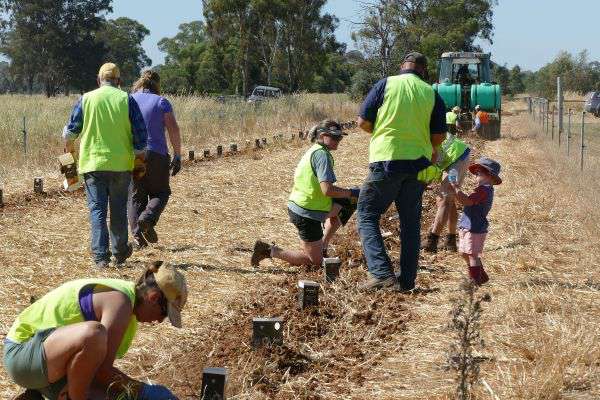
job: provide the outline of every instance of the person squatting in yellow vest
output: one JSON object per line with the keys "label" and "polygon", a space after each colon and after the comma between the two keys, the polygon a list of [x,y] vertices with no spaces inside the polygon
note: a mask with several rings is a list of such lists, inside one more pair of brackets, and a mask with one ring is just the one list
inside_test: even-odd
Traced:
{"label": "person squatting in yellow vest", "polygon": [[[365,291],[393,287],[400,291],[414,290],[419,258],[421,212],[424,184],[419,180],[435,158],[434,149],[441,144],[447,131],[445,115],[446,108],[442,99],[425,80],[427,76],[427,60],[421,53],[409,53],[405,58],[399,75],[388,77],[378,82],[371,90],[362,104],[358,121],[359,127],[371,135],[369,154],[369,174],[361,189],[357,210],[358,229],[370,277],[358,288]],[[400,275],[396,275],[381,234],[380,219],[393,202],[399,215],[401,248]]]}
{"label": "person squatting in yellow vest", "polygon": [[[121,83],[119,67],[112,63],[106,63],[100,68],[97,79],[98,89],[84,94],[77,102],[63,131],[66,151],[71,153],[78,162],[78,172],[84,176],[87,202],[90,214],[91,234],[91,248],[96,267],[102,269],[108,266],[112,255],[117,266],[122,265],[132,254],[132,246],[128,241],[127,200],[134,164],[142,171],[147,141],[147,129],[139,107],[134,98],[119,88]],[[75,148],[75,139],[80,141],[78,153]],[[107,227],[108,210],[110,210],[110,226]],[[112,246],[109,250],[109,241]]]}
{"label": "person squatting in yellow vest", "polygon": [[299,265],[316,266],[321,265],[323,256],[327,256],[328,245],[337,230],[342,226],[346,224],[354,212],[359,189],[344,189],[333,184],[337,181],[334,171],[334,160],[331,152],[337,150],[341,140],[347,134],[343,132],[340,124],[332,120],[324,120],[310,130],[311,142],[314,143],[302,157],[295,171],[293,188],[288,203],[288,212],[290,220],[297,228],[302,244],[302,251],[285,250],[275,245],[271,245],[259,239],[255,244],[251,260],[252,266],[258,266],[261,261],[266,258],[276,258],[286,261],[292,265]]}
{"label": "person squatting in yellow vest", "polygon": [[4,344],[4,366],[14,383],[27,390],[15,400],[42,400],[42,396],[50,400],[94,400],[120,398],[134,398],[140,400],[171,400],[177,398],[165,386],[151,385],[132,379],[113,366],[115,359],[123,357],[128,350],[136,333],[138,322],[145,323],[162,322],[167,316],[174,327],[181,327],[181,312],[187,300],[187,284],[183,274],[170,266],[155,261],[136,282],[114,279],[91,278],[67,282],[43,296],[20,313],[7,334]]}

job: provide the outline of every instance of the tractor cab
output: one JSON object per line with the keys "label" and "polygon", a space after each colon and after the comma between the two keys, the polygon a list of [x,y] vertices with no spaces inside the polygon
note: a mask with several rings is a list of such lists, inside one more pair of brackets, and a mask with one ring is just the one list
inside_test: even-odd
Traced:
{"label": "tractor cab", "polygon": [[464,129],[470,129],[474,116],[475,105],[480,105],[481,110],[489,114],[490,122],[485,129],[484,135],[498,137],[500,132],[501,104],[501,91],[499,85],[491,82],[491,67],[490,54],[475,52],[447,52],[442,54],[439,64],[439,82],[433,85],[434,90],[442,97],[448,111],[457,106],[461,108],[460,122]]}
{"label": "tractor cab", "polygon": [[467,86],[477,83],[478,84],[483,82],[487,83],[491,82],[490,62],[490,58],[489,54],[483,53],[444,53],[440,61],[440,67],[439,82],[450,82]]}

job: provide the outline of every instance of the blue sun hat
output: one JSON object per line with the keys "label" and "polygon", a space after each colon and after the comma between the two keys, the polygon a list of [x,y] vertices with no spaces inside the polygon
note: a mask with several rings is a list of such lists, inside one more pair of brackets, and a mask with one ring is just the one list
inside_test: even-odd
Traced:
{"label": "blue sun hat", "polygon": [[501,166],[498,162],[490,158],[482,157],[474,163],[469,166],[469,171],[474,174],[479,170],[483,169],[487,173],[491,176],[494,185],[498,185],[502,183],[502,180],[499,175],[500,174]]}

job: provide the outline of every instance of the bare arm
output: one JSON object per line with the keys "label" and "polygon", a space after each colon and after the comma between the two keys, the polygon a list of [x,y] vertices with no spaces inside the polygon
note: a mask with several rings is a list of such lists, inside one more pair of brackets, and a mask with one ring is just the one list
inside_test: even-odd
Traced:
{"label": "bare arm", "polygon": [[326,196],[333,198],[348,198],[352,196],[351,190],[338,187],[334,185],[330,182],[320,182],[321,192]]}
{"label": "bare arm", "polygon": [[438,150],[443,142],[445,138],[445,134],[441,133],[435,133],[430,135],[430,139],[432,144],[433,150],[431,159],[432,163],[436,163],[437,162],[438,154]]}
{"label": "bare arm", "polygon": [[138,387],[140,383],[131,378],[113,366],[116,356],[117,351],[129,324],[132,313],[132,305],[126,295],[117,291],[109,291],[94,294],[94,310],[102,325],[106,328],[108,337],[107,344],[107,350],[105,360],[100,366],[95,377],[94,382],[101,387],[106,389],[111,388],[111,392],[115,394],[122,392],[125,388]]}
{"label": "bare arm", "polygon": [[77,151],[74,140],[66,139],[65,142],[65,153],[72,153],[75,159],[76,151]]}
{"label": "bare arm", "polygon": [[445,133],[434,133],[430,135],[431,139],[432,146],[435,148],[437,148],[444,142],[445,138]]}
{"label": "bare arm", "polygon": [[366,120],[361,117],[358,117],[357,123],[360,128],[364,131],[370,134],[373,132],[373,123],[369,122],[371,121]]}
{"label": "bare arm", "polygon": [[170,142],[175,156],[181,156],[181,142],[180,129],[176,120],[175,116],[173,112],[169,112],[164,114],[164,119],[166,128],[168,132]]}
{"label": "bare arm", "polygon": [[459,190],[455,190],[455,197],[459,202],[460,203],[466,206],[471,206],[475,204],[475,202],[467,195],[463,192]]}

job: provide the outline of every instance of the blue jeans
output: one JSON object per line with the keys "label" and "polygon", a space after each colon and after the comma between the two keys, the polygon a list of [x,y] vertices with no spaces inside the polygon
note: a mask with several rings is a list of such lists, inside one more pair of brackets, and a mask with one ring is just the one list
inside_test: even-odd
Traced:
{"label": "blue jeans", "polygon": [[389,173],[385,172],[382,166],[371,167],[369,175],[362,188],[358,202],[357,214],[358,220],[358,229],[370,274],[376,278],[383,279],[394,276],[394,269],[387,253],[380,229],[380,219],[394,201],[399,216],[400,224],[401,256],[400,261],[400,276],[398,281],[403,289],[414,289],[420,248],[420,228],[422,199],[424,185],[418,181],[416,173],[405,173],[401,172]]}
{"label": "blue jeans", "polygon": [[[109,232],[112,246],[112,254],[116,257],[125,256],[128,250],[128,235],[127,212],[128,191],[131,179],[131,172],[96,171],[84,174],[86,195],[90,213],[91,233],[91,247],[95,262],[110,261],[111,253],[109,249]],[[110,206],[110,231],[107,227],[107,210]]]}

